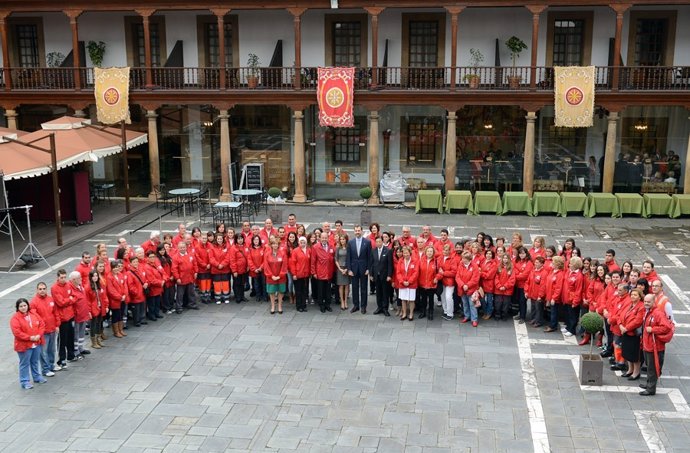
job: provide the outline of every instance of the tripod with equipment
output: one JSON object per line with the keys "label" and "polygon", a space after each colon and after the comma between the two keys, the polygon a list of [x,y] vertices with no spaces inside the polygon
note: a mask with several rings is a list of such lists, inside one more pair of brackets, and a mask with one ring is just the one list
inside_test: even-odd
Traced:
{"label": "tripod with equipment", "polygon": [[3,218],[0,222],[0,233],[10,236],[13,260],[17,258],[16,257],[13,236],[15,229],[19,234],[23,241],[24,238],[20,230],[12,218],[5,186],[4,173],[0,170],[0,214]]}
{"label": "tripod with equipment", "polygon": [[17,258],[12,266],[7,272],[11,272],[16,266],[22,265],[20,262],[24,263],[23,266],[28,266],[43,260],[50,269],[52,269],[52,267],[43,256],[33,242],[32,237],[30,215],[30,211],[33,206],[31,204],[19,207],[11,208],[9,209],[25,209],[28,235],[28,243],[20,254],[19,258]]}

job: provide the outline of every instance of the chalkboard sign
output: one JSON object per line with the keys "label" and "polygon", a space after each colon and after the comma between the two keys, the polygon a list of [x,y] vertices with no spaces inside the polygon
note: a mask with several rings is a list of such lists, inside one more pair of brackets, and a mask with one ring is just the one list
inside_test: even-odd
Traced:
{"label": "chalkboard sign", "polygon": [[253,163],[244,165],[245,181],[247,189],[252,189],[263,190],[263,163]]}

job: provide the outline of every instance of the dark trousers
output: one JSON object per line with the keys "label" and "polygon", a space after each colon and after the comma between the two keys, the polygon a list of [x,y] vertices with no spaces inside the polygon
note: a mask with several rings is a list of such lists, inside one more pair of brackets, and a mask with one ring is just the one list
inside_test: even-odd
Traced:
{"label": "dark trousers", "polygon": [[146,306],[147,314],[148,319],[157,319],[160,313],[160,307],[161,295],[154,296],[148,296]]}
{"label": "dark trousers", "polygon": [[503,319],[507,317],[510,308],[512,296],[508,295],[494,295],[494,315],[497,320]]}
{"label": "dark trousers", "polygon": [[377,309],[384,311],[388,311],[390,297],[389,294],[389,284],[385,277],[379,276],[374,279],[373,285],[375,289],[376,297]]}
{"label": "dark trousers", "polygon": [[129,308],[131,309],[133,318],[132,320],[135,326],[140,325],[141,321],[143,321],[146,315],[146,305],[143,301],[139,303],[130,303]]}
{"label": "dark trousers", "polygon": [[551,306],[550,307],[550,321],[549,326],[553,329],[557,329],[558,325],[558,320],[559,310],[560,304],[555,304]]}
{"label": "dark trousers", "polygon": [[184,307],[196,307],[196,302],[194,283],[183,285],[177,284],[177,296],[175,302],[175,309],[180,310]]}
{"label": "dark trousers", "polygon": [[418,292],[422,293],[420,294],[421,312],[424,313],[432,313],[433,317],[434,303],[434,297],[436,293],[436,288],[418,288]]}
{"label": "dark trousers", "polygon": [[527,300],[525,296],[524,288],[517,288],[516,286],[515,291],[518,301],[518,305],[519,315],[520,319],[525,320],[527,312]]}
{"label": "dark trousers", "polygon": [[364,275],[355,275],[351,278],[353,303],[355,307],[367,308],[368,299],[368,277]]}
{"label": "dark trousers", "polygon": [[163,310],[172,310],[174,305],[175,286],[171,286],[164,288],[161,300],[161,305]]}
{"label": "dark trousers", "polygon": [[579,318],[580,311],[579,307],[574,307],[568,304],[567,309],[566,327],[569,332],[574,335],[576,334],[576,330]]}
{"label": "dark trousers", "polygon": [[306,305],[307,301],[308,291],[307,292],[309,277],[303,278],[294,278],[293,281],[295,291],[296,303],[296,309],[306,309]]}
{"label": "dark trousers", "polygon": [[316,279],[316,300],[320,307],[324,308],[331,305],[331,301],[330,286],[330,280],[324,280]]}
{"label": "dark trousers", "polygon": [[62,363],[67,359],[71,360],[74,359],[74,336],[73,319],[61,323],[59,329],[59,341],[58,352],[59,362]]}
{"label": "dark trousers", "polygon": [[234,292],[236,302],[245,300],[244,294],[245,288],[245,284],[246,274],[238,274],[233,280],[233,294]]}
{"label": "dark trousers", "polygon": [[650,352],[644,351],[644,358],[647,364],[647,378],[646,389],[651,393],[655,393],[658,380],[659,373],[663,367],[665,351],[657,351],[659,362],[660,370],[656,370],[656,364],[654,358],[654,353]]}
{"label": "dark trousers", "polygon": [[256,299],[260,301],[265,300],[268,298],[266,287],[265,277],[263,273],[258,273],[256,277],[252,277],[252,282],[255,293]]}
{"label": "dark trousers", "polygon": [[93,317],[90,321],[90,337],[94,337],[101,334],[103,331],[102,324],[103,320],[100,314],[99,316]]}
{"label": "dark trousers", "polygon": [[606,334],[607,342],[605,350],[609,353],[613,353],[613,335],[609,322],[605,318],[604,326],[605,324],[605,330]]}

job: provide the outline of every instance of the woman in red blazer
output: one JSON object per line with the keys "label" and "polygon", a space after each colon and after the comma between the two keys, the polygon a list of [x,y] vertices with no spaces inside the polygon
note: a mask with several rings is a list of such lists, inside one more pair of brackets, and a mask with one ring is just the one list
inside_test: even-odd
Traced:
{"label": "woman in red blazer", "polygon": [[427,316],[429,320],[433,320],[434,314],[434,299],[438,281],[442,279],[442,275],[438,266],[433,245],[428,245],[424,251],[424,256],[419,263],[419,271],[418,284],[420,288],[421,294],[420,300],[421,304],[421,311],[419,318],[421,319]]}
{"label": "woman in red blazer", "polygon": [[552,269],[547,278],[546,287],[546,306],[550,308],[550,319],[549,326],[543,331],[548,332],[552,332],[557,330],[558,324],[558,308],[561,304],[562,300],[564,274],[565,258],[562,256],[554,256],[552,259]]}
{"label": "woman in red blazer", "polygon": [[[147,318],[154,322],[164,317],[160,313],[161,302],[166,280],[163,268],[157,258],[156,253],[152,251],[147,253],[146,274],[148,286],[147,305]],[[202,246],[201,243],[197,250]]]}
{"label": "woman in red blazer", "polygon": [[[137,327],[148,324],[146,320],[146,295],[148,284],[146,278],[146,273],[142,265],[139,261],[138,257],[133,257],[130,261],[129,271],[127,273],[128,303],[132,311],[133,319],[133,325]],[[126,319],[123,321],[126,323]]]}
{"label": "woman in red blazer", "polygon": [[481,271],[480,267],[476,264],[477,260],[470,252],[464,251],[462,255],[457,267],[456,277],[457,293],[461,298],[463,310],[463,317],[459,322],[465,323],[471,320],[473,327],[477,327],[478,323],[478,315],[477,308],[473,299],[480,296],[474,294],[478,291]]}
{"label": "woman in red blazer", "polygon": [[271,314],[275,314],[276,297],[278,305],[278,313],[281,314],[283,313],[282,307],[283,295],[286,289],[288,266],[288,258],[286,254],[280,251],[280,242],[276,239],[270,240],[270,252],[264,255],[264,262],[263,267],[265,272],[267,293],[269,294],[271,305]]}
{"label": "woman in red blazer", "polygon": [[255,300],[260,302],[268,300],[268,296],[266,292],[266,283],[263,268],[264,257],[267,248],[262,244],[260,236],[254,234],[251,238],[251,242],[249,248],[248,263],[250,276],[252,279],[252,286],[255,296]]}
{"label": "woman in red blazer", "polygon": [[307,245],[307,237],[301,236],[298,240],[298,247],[294,249],[290,255],[288,267],[293,279],[293,283],[295,288],[296,306],[297,312],[307,312],[308,287],[310,274],[311,250]]}
{"label": "woman in red blazer", "polygon": [[29,389],[33,388],[31,381],[32,376],[35,383],[44,383],[48,381],[41,375],[39,364],[41,353],[41,346],[43,343],[43,335],[45,332],[45,324],[41,318],[34,312],[30,311],[30,306],[28,300],[21,298],[16,301],[16,312],[10,320],[10,325],[14,338],[14,349],[17,353],[19,358],[19,376],[20,384],[23,389]]}
{"label": "woman in red blazer", "polygon": [[113,261],[111,265],[111,271],[108,275],[107,279],[106,290],[111,313],[111,323],[113,334],[116,338],[121,338],[128,335],[124,332],[122,317],[123,311],[127,309],[126,305],[128,289],[127,288],[126,278],[122,271],[123,267],[121,261]]}
{"label": "woman in red blazer", "polygon": [[530,256],[527,250],[523,245],[517,249],[517,253],[514,265],[514,270],[516,283],[513,295],[513,303],[519,307],[519,312],[515,317],[520,323],[524,323],[527,313],[527,299],[525,295],[525,286],[528,279],[533,268],[533,264]]}
{"label": "woman in red blazer", "polygon": [[630,304],[621,310],[622,314],[616,318],[619,320],[618,328],[622,334],[622,353],[623,357],[627,362],[628,368],[627,373],[623,374],[622,377],[628,377],[628,380],[634,381],[640,378],[641,366],[641,360],[640,347],[641,333],[636,330],[642,326],[643,319],[645,312],[643,300],[644,296],[643,292],[637,288],[630,291]]}
{"label": "woman in red blazer", "polygon": [[494,281],[494,304],[495,302],[494,316],[496,320],[502,320],[507,319],[511,300],[515,284],[515,278],[511,255],[506,253],[501,256]]}
{"label": "woman in red blazer", "polygon": [[236,303],[246,302],[244,291],[249,268],[248,261],[249,249],[245,245],[244,235],[235,235],[235,244],[230,247],[230,268],[232,269],[233,277],[233,291]]}
{"label": "woman in red blazer", "polygon": [[100,350],[103,345],[100,340],[102,331],[102,322],[108,307],[108,300],[105,289],[100,282],[100,278],[96,270],[91,270],[88,276],[88,284],[85,290],[85,294],[89,305],[89,310],[91,315],[90,330],[91,348]]}
{"label": "woman in red blazer", "polygon": [[396,274],[396,279],[399,286],[399,294],[402,304],[400,319],[405,320],[413,321],[416,295],[416,291],[418,286],[419,269],[419,265],[412,255],[412,248],[409,246],[402,246],[402,259],[400,259],[395,270]]}
{"label": "woman in red blazer", "polygon": [[442,255],[438,259],[438,265],[442,278],[443,291],[441,295],[442,303],[443,315],[442,317],[447,320],[452,320],[454,313],[454,301],[453,297],[455,288],[455,277],[457,270],[458,260],[454,255],[453,246],[449,243],[442,246]]}
{"label": "woman in red blazer", "polygon": [[573,255],[568,263],[569,269],[564,278],[563,293],[563,303],[567,310],[566,323],[566,330],[563,334],[567,337],[575,335],[580,311],[580,305],[582,304],[584,289],[584,278],[581,271],[583,263],[581,257]]}
{"label": "woman in red blazer", "polygon": [[200,234],[194,243],[193,249],[197,267],[197,275],[196,284],[200,297],[202,303],[209,304],[211,300],[211,265],[209,259],[209,249],[213,246],[209,243],[207,234]]}
{"label": "woman in red blazer", "polygon": [[[493,316],[494,310],[495,277],[497,272],[499,263],[496,257],[495,251],[493,247],[488,247],[485,252],[485,259],[481,269],[480,286],[483,292],[482,303],[482,308],[483,314],[482,319],[487,320]],[[488,237],[490,241],[492,239]]]}
{"label": "woman in red blazer", "polygon": [[543,256],[537,256],[534,260],[534,266],[526,283],[525,290],[525,294],[531,305],[531,311],[529,316],[531,325],[535,327],[541,327],[544,322],[544,303],[546,291],[546,283],[548,276],[548,270],[544,267],[545,259]]}
{"label": "woman in red blazer", "polygon": [[215,241],[213,245],[209,247],[208,255],[209,259],[212,283],[213,287],[213,293],[216,304],[229,303],[230,295],[230,274],[231,270],[230,263],[230,245],[226,242],[225,237],[222,233],[216,233]]}

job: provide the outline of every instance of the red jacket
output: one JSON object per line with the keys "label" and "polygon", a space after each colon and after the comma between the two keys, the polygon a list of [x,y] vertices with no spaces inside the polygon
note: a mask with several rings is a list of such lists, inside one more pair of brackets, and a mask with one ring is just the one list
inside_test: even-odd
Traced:
{"label": "red jacket", "polygon": [[177,253],[173,259],[172,272],[175,280],[180,280],[180,284],[185,285],[194,283],[195,279],[196,262],[194,256],[188,253],[184,255]]}
{"label": "red jacket", "polygon": [[230,258],[230,249],[231,247],[224,243],[223,245],[214,244],[208,248],[208,259],[212,269],[210,271],[212,275],[219,275],[231,273]]}
{"label": "red jacket", "polygon": [[196,259],[197,266],[196,273],[210,273],[210,263],[209,250],[213,246],[207,243],[204,246],[200,241],[194,249],[194,255]]}
{"label": "red jacket", "polygon": [[589,304],[589,311],[594,311],[598,312],[603,311],[603,307],[605,291],[606,290],[605,283],[601,281],[597,278],[591,280],[588,288],[587,297]]}
{"label": "red jacket", "polygon": [[89,264],[84,264],[81,260],[78,265],[75,267],[75,271],[77,271],[81,274],[82,282],[81,282],[83,287],[86,287],[88,285],[89,273],[93,267]]}
{"label": "red jacket", "polygon": [[67,282],[69,298],[74,302],[73,308],[74,306],[75,317],[74,319],[75,323],[80,323],[85,322],[91,319],[91,308],[83,287],[79,286],[74,286],[71,282]]}
{"label": "red jacket", "polygon": [[[26,315],[16,311],[10,320],[10,325],[14,338],[14,350],[17,352],[24,352],[38,345],[44,344],[45,323],[41,318],[34,310],[30,310]],[[39,341],[31,342],[30,337],[39,335]]]}
{"label": "red jacket", "polygon": [[617,292],[609,302],[607,309],[609,312],[609,323],[611,327],[611,331],[618,336],[622,335],[619,326],[623,318],[625,308],[630,305],[630,298],[628,292],[621,297]]}
{"label": "red jacket", "polygon": [[542,268],[538,270],[533,268],[526,283],[525,290],[525,294],[527,298],[533,301],[540,300],[538,299],[544,300],[546,295],[547,280],[549,276],[549,272],[543,265]]}
{"label": "red jacket", "polygon": [[330,280],[334,274],[335,266],[334,255],[335,257],[335,249],[329,245],[325,249],[322,245],[320,241],[311,247],[311,260],[310,267],[311,274],[315,276],[319,280]]}
{"label": "red jacket", "polygon": [[141,244],[141,248],[143,248],[145,252],[145,256],[148,256],[150,252],[156,252],[157,250],[157,246],[161,243],[159,242],[155,242],[150,239]]}
{"label": "red jacket", "polygon": [[90,286],[86,288],[85,294],[89,304],[90,313],[92,317],[105,316],[107,312],[108,306],[108,298],[106,293],[106,289],[102,286],[96,293]]}
{"label": "red jacket", "polygon": [[250,247],[249,251],[248,260],[248,265],[250,273],[250,277],[257,277],[259,269],[263,270],[264,255],[266,252],[266,248],[263,246],[256,248]]}
{"label": "red jacket", "polygon": [[451,256],[452,256],[454,250],[454,246],[451,240],[442,241],[441,239],[437,239],[434,243],[434,248],[438,257],[442,257],[443,255],[443,248],[446,244],[450,246]]}
{"label": "red jacket", "polygon": [[[499,270],[498,269],[494,281],[494,295],[500,295],[507,296],[513,294],[515,283],[515,274],[514,270],[508,272],[506,268],[503,268]],[[505,289],[500,289],[503,287]]]}
{"label": "red jacket", "polygon": [[[642,344],[643,350],[647,352],[661,351],[665,351],[665,344],[657,339],[656,335],[666,334],[675,328],[672,323],[668,318],[665,312],[661,310],[657,307],[653,305],[652,309],[644,314],[642,326],[643,327]],[[647,333],[647,327],[652,327],[652,333]]]}
{"label": "red jacket", "polygon": [[143,284],[147,282],[145,272],[140,264],[139,268],[136,271],[133,267],[126,273],[127,277],[128,299],[128,304],[139,304],[146,301],[146,297],[144,291]]}
{"label": "red jacket", "polygon": [[72,300],[70,300],[68,293],[69,283],[62,285],[56,282],[51,289],[51,295],[54,301],[57,306],[57,310],[60,318],[61,323],[69,321],[75,316],[74,308],[74,304]]}
{"label": "red jacket", "polygon": [[448,287],[455,286],[455,278],[457,271],[458,260],[455,256],[451,255],[447,257],[441,255],[438,259],[438,263],[439,271],[442,275],[442,285]]}
{"label": "red jacket", "polygon": [[[478,290],[481,269],[471,262],[467,266],[461,258],[458,262],[456,275],[457,293],[459,296],[466,295],[470,296]],[[466,291],[464,288],[465,284],[468,287]]]}
{"label": "red jacket", "polygon": [[421,288],[428,289],[435,289],[437,285],[437,281],[441,279],[442,275],[439,270],[436,259],[434,258],[428,259],[426,257],[419,262],[419,269],[418,284]]}
{"label": "red jacket", "polygon": [[491,259],[489,260],[485,260],[481,270],[481,278],[480,280],[481,286],[484,292],[489,294],[493,294],[495,290],[495,279],[498,268],[498,259]]}
{"label": "red jacket", "polygon": [[108,297],[109,305],[112,310],[117,310],[121,308],[121,304],[127,301],[127,296],[128,292],[127,285],[127,280],[124,272],[120,272],[119,274],[108,274],[106,288],[106,292]]}
{"label": "red jacket", "polygon": [[640,278],[645,278],[649,284],[650,286],[650,291],[651,289],[651,283],[657,280],[660,280],[658,274],[653,268],[650,273],[646,274],[643,272],[640,273]]}
{"label": "red jacket", "polygon": [[[153,297],[161,295],[163,292],[165,277],[163,268],[158,261],[156,266],[153,266],[147,263],[144,264],[144,270],[146,277],[145,283],[148,283],[149,293],[149,297]],[[142,264],[140,264],[141,269]]]}
{"label": "red jacket", "polygon": [[546,256],[546,252],[544,247],[540,247],[539,251],[533,247],[529,249],[529,254],[531,259],[533,260],[537,257],[540,256],[545,258]]}
{"label": "red jacket", "polygon": [[300,279],[310,277],[311,253],[311,249],[307,246],[304,251],[299,247],[294,249],[290,255],[289,262],[289,270],[293,277],[293,278]]}
{"label": "red jacket", "polygon": [[524,289],[531,272],[533,268],[533,263],[528,260],[516,260],[513,267],[513,270],[515,274],[516,283],[516,287]]}
{"label": "red jacket", "polygon": [[[404,288],[413,289],[418,287],[419,265],[417,261],[413,258],[410,259],[406,270],[405,259],[401,258],[398,263],[395,270],[396,275],[396,279],[399,285],[399,288],[406,289]],[[407,281],[408,285],[403,284]]]}
{"label": "red jacket", "polygon": [[230,261],[230,265],[232,272],[241,275],[248,273],[248,258],[249,250],[243,245],[235,244],[229,249]]}
{"label": "red jacket", "polygon": [[584,276],[579,270],[577,271],[568,271],[565,275],[563,289],[564,292],[563,297],[563,303],[574,307],[578,307],[582,303],[584,286]]}
{"label": "red jacket", "polygon": [[559,269],[553,268],[547,277],[545,294],[546,298],[545,301],[551,303],[549,302],[562,303],[563,287],[563,283],[565,272]]}
{"label": "red jacket", "polygon": [[52,297],[48,295],[41,297],[36,294],[30,302],[31,310],[34,310],[41,317],[45,324],[45,333],[52,333],[56,331],[61,323],[61,322],[57,307]]}
{"label": "red jacket", "polygon": [[627,307],[624,306],[621,311],[621,316],[617,317],[626,330],[625,335],[632,336],[637,335],[636,330],[638,328],[642,325],[645,310],[643,302],[641,300],[636,303]]}
{"label": "red jacket", "polygon": [[[264,255],[264,269],[266,281],[267,284],[281,284],[287,282],[288,262],[287,254],[278,251],[275,256],[272,251],[270,251]],[[274,276],[279,277],[278,281],[273,279]]]}
{"label": "red jacket", "polygon": [[262,244],[268,247],[269,243],[270,236],[278,236],[278,232],[276,228],[272,228],[271,231],[267,231],[265,227],[260,230],[259,235]]}

